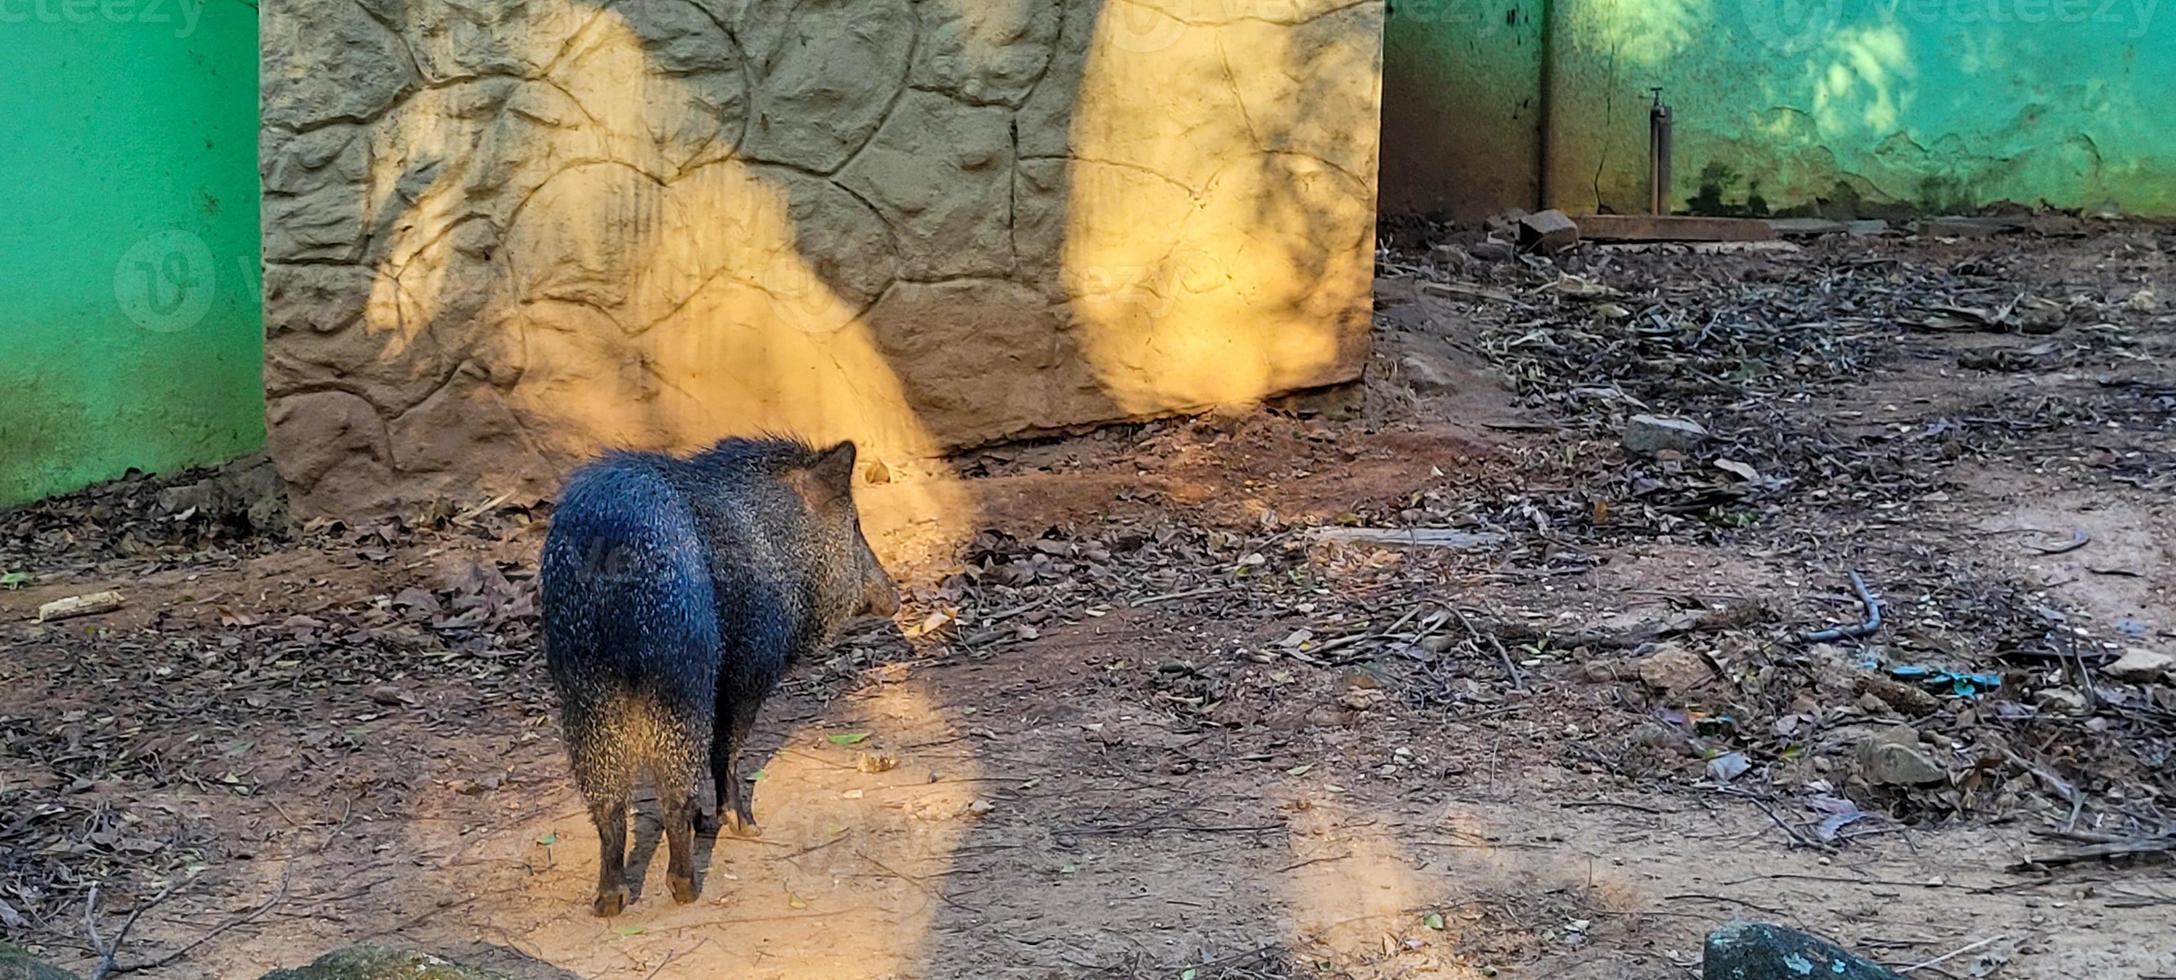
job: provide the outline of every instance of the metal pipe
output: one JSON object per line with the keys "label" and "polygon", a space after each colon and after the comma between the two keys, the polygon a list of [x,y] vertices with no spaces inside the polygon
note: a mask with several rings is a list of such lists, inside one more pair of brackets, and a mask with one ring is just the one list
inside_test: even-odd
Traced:
{"label": "metal pipe", "polygon": [[1650,116],[1650,148],[1649,159],[1650,181],[1650,213],[1654,215],[1666,215],[1670,213],[1669,203],[1672,172],[1673,128],[1672,109],[1662,99],[1662,88],[1656,87],[1651,89],[1653,97]]}

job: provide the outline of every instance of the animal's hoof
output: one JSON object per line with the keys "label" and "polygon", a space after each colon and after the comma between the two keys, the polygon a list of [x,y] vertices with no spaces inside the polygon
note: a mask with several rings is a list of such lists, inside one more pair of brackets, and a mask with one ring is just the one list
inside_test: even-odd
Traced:
{"label": "animal's hoof", "polygon": [[671,876],[668,881],[671,893],[675,902],[681,904],[688,904],[694,902],[697,897],[697,890],[692,877],[685,877]]}
{"label": "animal's hoof", "polygon": [[723,816],[725,829],[735,836],[746,838],[761,837],[761,830],[751,814],[728,810]]}
{"label": "animal's hoof", "polygon": [[597,895],[593,904],[593,913],[599,917],[613,917],[622,913],[631,899],[630,891],[624,886],[608,890],[601,890]]}

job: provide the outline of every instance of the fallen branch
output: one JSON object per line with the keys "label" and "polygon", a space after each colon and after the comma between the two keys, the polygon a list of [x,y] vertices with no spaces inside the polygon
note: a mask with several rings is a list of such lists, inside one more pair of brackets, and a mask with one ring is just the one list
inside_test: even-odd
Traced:
{"label": "fallen branch", "polygon": [[2007,869],[2013,873],[2057,867],[2106,858],[2160,854],[2176,852],[2176,830],[2165,830],[2160,834],[2116,840],[2077,849],[2033,857],[2014,863]]}

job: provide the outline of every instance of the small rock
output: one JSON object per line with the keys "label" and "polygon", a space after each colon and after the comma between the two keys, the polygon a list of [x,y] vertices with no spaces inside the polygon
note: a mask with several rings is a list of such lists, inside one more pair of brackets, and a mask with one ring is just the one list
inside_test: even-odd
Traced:
{"label": "small rock", "polygon": [[1693,757],[1699,754],[1697,749],[1683,733],[1659,722],[1649,721],[1637,726],[1630,734],[1631,742],[1670,755]]}
{"label": "small rock", "polygon": [[2068,688],[2049,688],[2038,691],[2034,696],[2034,703],[2043,712],[2072,716],[2084,716],[2090,711],[2089,701],[2082,692]]}
{"label": "small rock", "polygon": [[1688,420],[1647,415],[1637,415],[1629,419],[1621,441],[1626,450],[1637,454],[1651,456],[1665,449],[1685,453],[1695,452],[1708,438],[1709,434],[1702,426]]}
{"label": "small rock", "polygon": [[1674,693],[1689,690],[1700,686],[1715,678],[1706,658],[1677,644],[1665,644],[1654,652],[1634,662],[1634,670],[1643,683],[1657,690]]}
{"label": "small rock", "polygon": [[1519,218],[1517,222],[1518,245],[1521,249],[1544,255],[1555,255],[1577,244],[1580,238],[1579,226],[1561,211],[1553,209]]}
{"label": "small rock", "polygon": [[1595,660],[1581,664],[1579,668],[1580,677],[1589,682],[1602,683],[1622,679],[1626,676],[1618,662],[1609,660]]}
{"label": "small rock", "polygon": [[1853,955],[1827,940],[1776,925],[1738,921],[1726,924],[1709,934],[1705,945],[1701,975],[1704,980],[1804,980],[1815,977],[1831,980],[1903,980],[1902,976],[1880,965]]}
{"label": "small rock", "polygon": [[1862,674],[1858,681],[1858,687],[1863,693],[1871,695],[1901,713],[1911,717],[1925,716],[1939,710],[1941,702],[1936,696],[1922,689],[1875,674]]}
{"label": "small rock", "polygon": [[1365,665],[1356,665],[1345,670],[1340,679],[1342,684],[1349,689],[1380,689],[1384,687],[1384,678],[1378,669]]}
{"label": "small rock", "polygon": [[1457,380],[1441,359],[1423,353],[1412,352],[1399,359],[1400,370],[1406,385],[1416,391],[1425,393],[1449,391],[1457,387]]}
{"label": "small rock", "polygon": [[1511,261],[1517,254],[1512,246],[1503,242],[1491,239],[1475,243],[1467,248],[1467,252],[1474,259],[1493,262]]}
{"label": "small rock", "polygon": [[1857,755],[1862,773],[1868,782],[1876,785],[1919,786],[1943,783],[1948,780],[1948,773],[1940,764],[1921,750],[1919,733],[1909,726],[1900,725],[1869,737],[1858,745]]}
{"label": "small rock", "polygon": [[1338,696],[1337,701],[1340,706],[1352,712],[1366,712],[1377,708],[1384,704],[1387,699],[1387,693],[1379,688],[1349,687]]}
{"label": "small rock", "polygon": [[2172,669],[2176,667],[2176,657],[2159,651],[2142,648],[2131,648],[2118,660],[2104,668],[2103,672],[2111,677],[2129,682],[2148,683],[2158,681],[2169,675]]}

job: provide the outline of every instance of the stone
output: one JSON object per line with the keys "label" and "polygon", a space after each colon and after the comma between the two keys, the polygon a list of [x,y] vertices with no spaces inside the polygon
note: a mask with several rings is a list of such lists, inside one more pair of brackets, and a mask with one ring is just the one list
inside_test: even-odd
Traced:
{"label": "stone", "polygon": [[840,177],[841,184],[870,201],[899,237],[901,275],[917,279],[1006,275],[1014,267],[1009,224],[1013,155],[1009,115],[1001,108],[967,105],[935,93],[914,91],[906,93],[869,145]]}
{"label": "stone", "polygon": [[1815,936],[1776,925],[1734,920],[1710,933],[1704,947],[1701,980],[1873,980],[1903,980],[1902,976],[1876,963],[1854,955],[1832,943]]}
{"label": "stone", "polygon": [[2155,683],[2167,678],[2176,666],[2176,657],[2164,652],[2143,648],[2130,648],[2117,660],[2101,669],[2103,673],[2119,680],[2140,683]]}
{"label": "stone", "polygon": [[1916,717],[1934,713],[1941,707],[1940,699],[1926,690],[1876,674],[1866,673],[1859,675],[1857,685],[1860,691],[1876,698],[1884,704],[1907,716]]}
{"label": "stone", "polygon": [[1492,262],[1510,261],[1516,257],[1516,250],[1512,245],[1492,239],[1488,239],[1468,246],[1466,251],[1474,259]]}
{"label": "stone", "polygon": [[2090,705],[2086,696],[2080,691],[2069,688],[2046,688],[2035,692],[2033,702],[2042,712],[2071,716],[2084,716],[2090,712]]}
{"label": "stone", "polygon": [[911,77],[913,85],[942,92],[969,104],[1018,106],[1028,95],[1052,59],[1065,6],[1060,0],[1003,0],[999,2],[966,4],[927,1],[918,5],[922,32]]}
{"label": "stone", "polygon": [[1859,743],[1856,752],[1861,774],[1873,785],[1906,786],[1923,786],[1948,782],[1948,773],[1941,765],[1922,750],[1919,732],[1909,726],[1900,725],[1868,737]]}
{"label": "stone", "polygon": [[1544,255],[1555,255],[1577,244],[1580,239],[1579,226],[1561,211],[1552,209],[1535,214],[1526,215],[1517,219],[1516,230],[1518,245],[1521,250]]}
{"label": "stone", "polygon": [[1661,417],[1642,414],[1629,418],[1620,442],[1627,451],[1642,455],[1652,456],[1665,450],[1689,454],[1696,452],[1709,438],[1709,433],[1699,424],[1686,419]]}
{"label": "stone", "polygon": [[906,0],[769,0],[749,3],[741,20],[751,62],[763,68],[752,81],[753,102],[745,149],[751,159],[785,164],[825,174],[836,170],[869,141],[907,83],[908,59],[916,34],[914,14]]}
{"label": "stone", "polygon": [[1704,685],[1715,679],[1714,671],[1705,657],[1678,644],[1665,644],[1656,650],[1636,660],[1632,666],[1640,680],[1649,687],[1667,693],[1681,693]]}
{"label": "stone", "polygon": [[263,980],[506,980],[504,975],[471,968],[425,953],[395,950],[368,945],[355,945],[331,952],[300,968],[276,970],[264,975]]}
{"label": "stone", "polygon": [[[382,19],[401,23],[407,52],[426,79],[436,85],[480,74],[533,76],[540,74],[595,14],[580,5],[502,0],[370,0],[383,8]],[[620,17],[618,25],[634,22],[636,14]]]}
{"label": "stone", "polygon": [[260,14],[260,114],[264,126],[291,131],[336,120],[361,121],[379,116],[420,81],[401,38],[371,16],[355,0],[277,0]]}
{"label": "stone", "polygon": [[1454,391],[1459,385],[1448,364],[1437,356],[1415,351],[1402,356],[1398,363],[1402,378],[1407,387],[1422,393],[1436,393]]}
{"label": "stone", "polygon": [[163,489],[156,495],[160,508],[167,513],[178,513],[191,510],[216,520],[245,524],[260,532],[281,533],[288,529],[285,488],[276,468],[268,456],[256,454],[227,464],[212,475],[200,480]]}
{"label": "stone", "polygon": [[[624,0],[612,6],[613,18],[576,38],[579,46],[557,60],[551,77],[610,132],[612,157],[668,174],[734,155],[748,122],[749,110],[742,54],[724,28],[686,0]],[[561,5],[529,4],[543,9]]]}
{"label": "stone", "polygon": [[900,379],[907,401],[918,413],[951,431],[977,438],[992,438],[1030,426],[1055,408],[1075,415],[1111,411],[1095,405],[1101,395],[1065,332],[1065,319],[1047,298],[1029,287],[1005,280],[959,279],[936,283],[902,282],[890,289],[866,315],[878,347],[893,362],[917,364],[918,370]]}
{"label": "stone", "polygon": [[0,980],[78,980],[77,975],[53,966],[30,955],[27,951],[4,941],[0,941]]}

